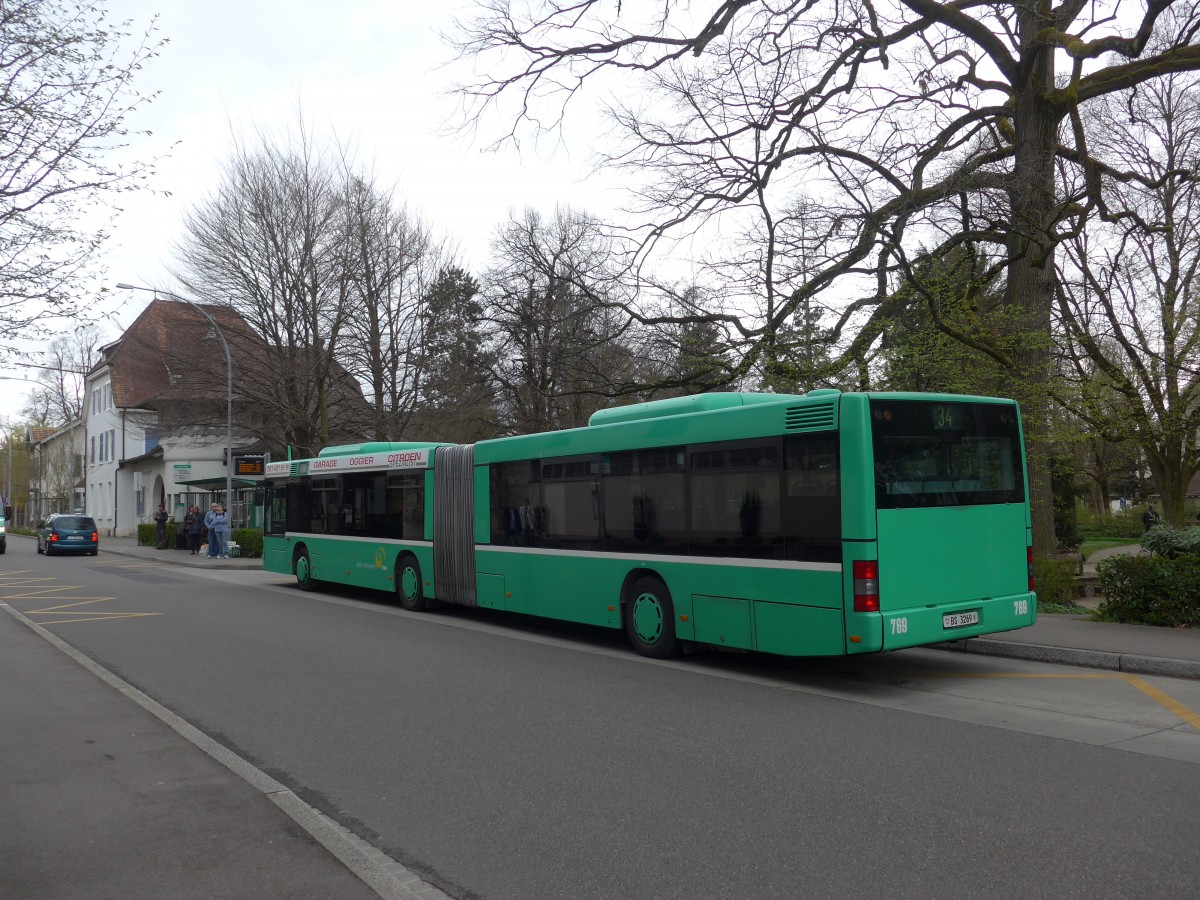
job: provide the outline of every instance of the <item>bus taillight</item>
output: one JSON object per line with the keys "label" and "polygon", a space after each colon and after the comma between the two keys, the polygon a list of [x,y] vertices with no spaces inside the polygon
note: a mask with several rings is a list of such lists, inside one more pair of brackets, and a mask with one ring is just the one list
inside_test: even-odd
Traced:
{"label": "bus taillight", "polygon": [[1034,551],[1032,546],[1027,546],[1028,575],[1028,590],[1033,593],[1036,589],[1034,570]]}
{"label": "bus taillight", "polygon": [[854,606],[854,612],[876,612],[880,610],[879,599],[878,562],[874,560],[855,560],[853,564]]}

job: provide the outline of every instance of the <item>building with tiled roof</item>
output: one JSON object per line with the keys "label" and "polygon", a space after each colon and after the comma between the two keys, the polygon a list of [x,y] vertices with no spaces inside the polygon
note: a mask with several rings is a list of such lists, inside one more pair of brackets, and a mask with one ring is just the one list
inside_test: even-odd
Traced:
{"label": "building with tiled roof", "polygon": [[[85,399],[86,439],[84,449],[87,511],[105,534],[134,535],[138,524],[149,521],[161,502],[181,522],[186,506],[196,503],[208,504],[217,488],[224,494],[225,478],[227,367],[221,341],[209,320],[192,304],[156,297],[119,339],[99,349],[101,358],[86,376]],[[240,315],[227,307],[206,304],[202,309],[215,319],[228,342],[234,373],[233,435],[235,453],[254,443],[252,432],[241,424],[250,406],[238,391],[238,373],[266,353],[266,347]],[[232,504],[235,522],[240,520],[235,498]],[[244,481],[235,481],[235,488],[254,485]]]}

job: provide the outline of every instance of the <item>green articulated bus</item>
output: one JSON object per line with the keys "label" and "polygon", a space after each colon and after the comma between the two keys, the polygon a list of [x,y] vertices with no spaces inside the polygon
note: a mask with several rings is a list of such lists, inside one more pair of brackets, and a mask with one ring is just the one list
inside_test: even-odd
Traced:
{"label": "green articulated bus", "polygon": [[805,657],[878,652],[1020,628],[1036,621],[1030,517],[1019,409],[1011,400],[950,395],[816,391],[803,395],[712,393],[601,410],[582,428],[454,445],[431,443],[375,443],[327,448],[315,459],[269,463],[264,567],[294,576],[305,590],[325,581],[393,592],[404,609],[421,610],[434,600],[624,629],[637,652],[662,659],[695,644]]}

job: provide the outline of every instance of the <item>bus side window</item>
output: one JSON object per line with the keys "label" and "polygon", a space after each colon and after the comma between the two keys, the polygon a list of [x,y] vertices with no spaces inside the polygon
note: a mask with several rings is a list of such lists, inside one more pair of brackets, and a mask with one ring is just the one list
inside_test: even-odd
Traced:
{"label": "bus side window", "polygon": [[830,432],[787,436],[784,441],[785,455],[785,493],[783,505],[783,532],[788,545],[788,558],[806,561],[841,561],[840,477],[837,433]]}
{"label": "bus side window", "polygon": [[270,535],[281,536],[285,534],[287,523],[287,483],[272,483],[269,490],[265,528],[265,533]]}

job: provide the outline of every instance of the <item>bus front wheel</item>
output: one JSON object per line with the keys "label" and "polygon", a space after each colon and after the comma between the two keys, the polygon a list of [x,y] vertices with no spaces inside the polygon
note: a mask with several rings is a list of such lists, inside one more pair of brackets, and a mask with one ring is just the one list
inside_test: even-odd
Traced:
{"label": "bus front wheel", "polygon": [[295,563],[295,573],[298,584],[301,589],[305,591],[315,591],[318,585],[317,581],[313,576],[313,572],[311,560],[307,550],[302,550],[297,557]]}
{"label": "bus front wheel", "polygon": [[642,576],[634,582],[628,596],[625,613],[625,624],[627,633],[634,648],[639,654],[656,659],[665,659],[675,655],[679,646],[675,631],[673,603],[665,584],[656,577]]}
{"label": "bus front wheel", "polygon": [[423,585],[419,563],[414,556],[407,554],[399,558],[397,565],[396,589],[400,605],[407,611],[424,611],[427,607],[427,602],[423,593]]}

